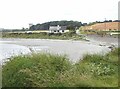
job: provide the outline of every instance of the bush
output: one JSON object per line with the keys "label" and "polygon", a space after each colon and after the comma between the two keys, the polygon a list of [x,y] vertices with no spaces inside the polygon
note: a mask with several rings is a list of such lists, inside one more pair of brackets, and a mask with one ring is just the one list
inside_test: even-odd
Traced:
{"label": "bush", "polygon": [[37,34],[43,35],[47,35],[47,32],[41,32]]}
{"label": "bush", "polygon": [[48,33],[49,36],[54,36],[52,35],[57,36],[61,36],[63,34],[61,33]]}
{"label": "bush", "polygon": [[76,33],[75,31],[69,31],[71,32],[67,32],[62,35],[66,36],[71,37],[77,34]]}

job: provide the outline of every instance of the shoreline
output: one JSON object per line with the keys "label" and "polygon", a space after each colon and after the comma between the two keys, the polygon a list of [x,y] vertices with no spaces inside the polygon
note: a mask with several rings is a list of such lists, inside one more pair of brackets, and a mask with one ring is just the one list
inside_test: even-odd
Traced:
{"label": "shoreline", "polygon": [[[56,54],[62,55],[66,55],[72,60],[76,60],[74,61],[82,59],[82,56],[85,54],[90,54],[92,52],[88,46],[91,46],[94,50],[94,47],[98,48],[95,50],[97,51],[99,47],[99,49],[104,50],[99,53],[103,54],[103,51],[108,50],[110,50],[105,52],[106,53],[107,53],[115,48],[118,48],[119,46],[117,42],[117,38],[115,38],[111,37],[116,40],[112,40],[112,42],[108,36],[108,39],[106,35],[106,37],[101,37],[98,35],[88,35],[87,34],[86,39],[90,40],[89,41],[83,40],[69,40],[53,39],[42,39],[36,38],[38,39],[34,38],[33,39],[31,38],[0,38],[0,44],[11,44],[15,45],[14,44],[19,46],[23,46],[27,48],[31,51],[31,50],[36,53],[42,52]],[[85,46],[81,47],[78,46],[81,45],[85,45],[89,48],[89,52],[85,51],[88,50]],[[71,47],[69,47],[65,46],[67,45]],[[85,53],[82,53],[80,51],[81,49],[81,51]],[[58,48],[57,46],[58,44]],[[80,50],[78,50],[79,48]],[[75,46],[77,47],[74,47]]]}
{"label": "shoreline", "polygon": [[86,54],[95,54],[93,53],[98,54],[96,53],[104,54],[104,52],[106,53],[110,51],[110,49],[106,46],[101,46],[95,43],[86,41],[81,41],[65,40],[61,40],[45,39],[13,39],[7,38],[9,39],[4,39],[0,40],[1,43],[2,41],[2,44],[14,44],[27,47],[28,48],[34,51],[35,53],[40,52],[50,53],[52,54],[67,55],[71,61],[77,61],[81,59],[82,59],[82,57]]}

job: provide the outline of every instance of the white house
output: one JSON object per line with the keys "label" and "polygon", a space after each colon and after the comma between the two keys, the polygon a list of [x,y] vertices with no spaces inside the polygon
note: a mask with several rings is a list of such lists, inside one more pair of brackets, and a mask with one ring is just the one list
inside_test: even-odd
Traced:
{"label": "white house", "polygon": [[50,26],[49,29],[49,33],[62,33],[69,32],[69,29],[68,31],[66,26],[61,26],[57,25],[59,26]]}

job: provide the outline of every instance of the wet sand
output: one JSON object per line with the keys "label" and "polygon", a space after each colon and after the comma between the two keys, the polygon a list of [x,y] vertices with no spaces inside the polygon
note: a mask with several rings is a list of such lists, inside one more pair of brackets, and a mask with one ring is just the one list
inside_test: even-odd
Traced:
{"label": "wet sand", "polygon": [[119,46],[120,41],[117,39],[119,39],[118,36],[114,35],[113,36],[107,35],[103,36],[103,37],[99,35],[87,35],[87,39],[88,39],[92,42],[99,43],[107,45],[111,45],[112,44],[116,46]]}
{"label": "wet sand", "polygon": [[5,39],[0,39],[1,44],[13,44],[21,46],[24,46],[30,49],[30,51],[35,52],[42,52],[63,55],[67,55],[68,58],[73,62],[80,61],[78,60],[82,59],[83,55],[86,54],[92,54],[97,53],[105,55],[103,54],[110,51],[110,49],[106,46],[100,46],[97,44],[96,43],[96,42],[79,41],[65,40],[57,40],[41,39],[12,39],[8,38],[8,39],[3,38]]}

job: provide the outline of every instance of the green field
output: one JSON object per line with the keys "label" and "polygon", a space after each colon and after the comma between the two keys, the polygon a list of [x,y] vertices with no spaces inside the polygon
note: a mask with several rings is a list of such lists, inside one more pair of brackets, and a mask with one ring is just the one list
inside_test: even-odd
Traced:
{"label": "green field", "polygon": [[116,49],[111,52],[110,52],[103,56],[98,54],[88,55],[90,54],[84,55],[83,60],[80,61],[74,64],[70,62],[68,58],[65,56],[56,55],[48,54],[36,54],[19,56],[11,58],[11,60],[3,65],[2,76],[3,80],[2,81],[3,87],[118,87],[118,53],[120,52],[120,48]]}

